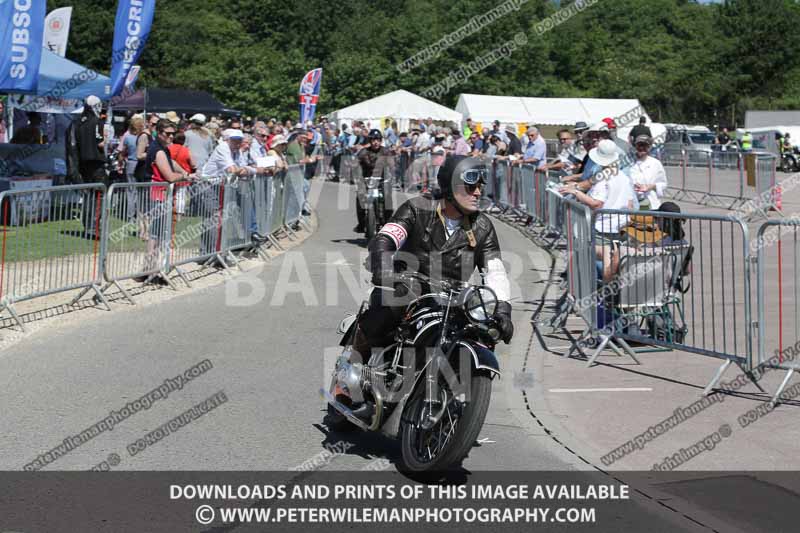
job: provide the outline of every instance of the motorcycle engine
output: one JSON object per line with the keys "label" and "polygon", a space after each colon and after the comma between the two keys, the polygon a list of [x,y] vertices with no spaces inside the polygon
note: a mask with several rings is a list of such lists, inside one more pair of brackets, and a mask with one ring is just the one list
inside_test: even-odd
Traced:
{"label": "motorcycle engine", "polygon": [[352,351],[348,349],[341,354],[337,360],[335,371],[336,375],[336,380],[341,388],[350,398],[353,402],[357,403],[366,401],[369,402],[374,398],[378,391],[373,391],[373,386],[378,385],[380,390],[386,389],[385,377],[370,365],[358,362],[352,362],[350,359]]}
{"label": "motorcycle engine", "polygon": [[338,359],[336,365],[336,371],[337,381],[342,388],[355,400],[353,396],[354,391],[360,391],[362,386],[362,373],[363,363],[351,363],[350,360],[351,351],[348,349],[345,353],[341,354]]}

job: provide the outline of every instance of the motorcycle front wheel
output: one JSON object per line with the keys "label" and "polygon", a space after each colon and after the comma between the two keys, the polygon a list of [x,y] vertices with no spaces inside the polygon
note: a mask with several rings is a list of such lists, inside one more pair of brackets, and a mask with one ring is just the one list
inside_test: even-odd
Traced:
{"label": "motorcycle front wheel", "polygon": [[[401,452],[402,470],[419,473],[426,472],[442,472],[458,467],[466,457],[479,436],[488,409],[491,393],[491,379],[486,373],[473,373],[470,384],[470,397],[468,402],[459,402],[444,380],[440,380],[437,398],[432,402],[426,400],[426,386],[424,382],[416,389],[407,407],[401,434]],[[441,406],[445,406],[444,411],[432,427],[428,427],[431,415],[438,415]]]}
{"label": "motorcycle front wheel", "polygon": [[368,242],[372,240],[376,233],[376,214],[375,203],[371,202],[367,209],[366,231],[365,235]]}

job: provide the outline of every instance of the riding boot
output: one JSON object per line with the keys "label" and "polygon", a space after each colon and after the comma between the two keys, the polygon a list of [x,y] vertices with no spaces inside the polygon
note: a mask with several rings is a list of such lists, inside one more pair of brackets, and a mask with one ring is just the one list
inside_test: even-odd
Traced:
{"label": "riding boot", "polygon": [[357,227],[353,230],[358,233],[364,232],[366,228],[366,210],[359,203],[356,208],[357,220]]}
{"label": "riding boot", "polygon": [[364,364],[368,363],[372,352],[372,348],[365,334],[360,326],[357,326],[352,345],[353,356],[351,358],[351,362],[359,362]]}
{"label": "riding boot", "polygon": [[[361,363],[365,365],[368,363],[371,357],[371,346],[364,332],[359,325],[356,329],[353,341],[350,363]],[[361,391],[354,393],[352,390],[350,399],[352,412],[359,418],[367,422],[371,420],[374,410],[372,403],[364,401]]]}

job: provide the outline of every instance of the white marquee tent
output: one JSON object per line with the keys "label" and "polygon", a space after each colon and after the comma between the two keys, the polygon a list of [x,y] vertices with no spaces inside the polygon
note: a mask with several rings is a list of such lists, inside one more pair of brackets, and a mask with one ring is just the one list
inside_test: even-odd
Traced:
{"label": "white marquee tent", "polygon": [[328,116],[338,124],[351,123],[355,120],[361,120],[368,123],[370,127],[380,127],[381,119],[390,118],[397,121],[399,131],[408,131],[412,121],[416,122],[430,117],[435,121],[461,123],[463,119],[461,113],[404,90],[398,90],[383,95],[336,111]]}
{"label": "white marquee tent", "polygon": [[531,123],[541,125],[572,125],[581,120],[591,125],[607,117],[614,118],[623,124],[628,123],[632,125],[643,114],[651,122],[649,117],[645,112],[638,99],[557,98],[543,98],[461,94],[456,107],[465,119],[470,117],[474,121],[488,124],[495,120],[505,123]]}

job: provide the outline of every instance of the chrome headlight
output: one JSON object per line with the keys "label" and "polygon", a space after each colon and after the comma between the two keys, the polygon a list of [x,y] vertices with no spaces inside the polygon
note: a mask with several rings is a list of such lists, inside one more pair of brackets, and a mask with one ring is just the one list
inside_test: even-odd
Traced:
{"label": "chrome headlight", "polygon": [[491,288],[483,286],[471,286],[464,290],[462,294],[462,298],[464,310],[471,321],[481,323],[486,322],[494,315],[497,303],[497,296]]}

